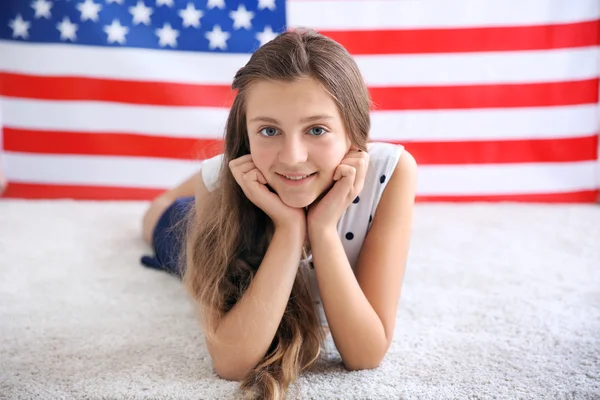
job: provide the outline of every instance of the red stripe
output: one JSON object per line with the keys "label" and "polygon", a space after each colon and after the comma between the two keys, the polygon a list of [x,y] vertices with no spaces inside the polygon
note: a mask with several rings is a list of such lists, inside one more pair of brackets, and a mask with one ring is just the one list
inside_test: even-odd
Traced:
{"label": "red stripe", "polygon": [[600,20],[592,20],[583,22],[560,24],[527,26],[427,29],[362,30],[340,31],[322,31],[320,32],[342,44],[352,55],[448,53],[494,51],[540,50],[592,46],[600,45]]}
{"label": "red stripe", "polygon": [[37,184],[10,182],[3,197],[8,198],[41,199],[64,199],[87,200],[149,200],[154,198],[164,191],[160,189],[129,188],[123,187],[93,186],[58,185],[44,184]]}
{"label": "red stripe", "polygon": [[486,108],[535,107],[586,104],[594,104],[598,102],[599,78],[586,80],[550,83],[453,86],[370,88],[375,109],[384,110],[453,109]]}
{"label": "red stripe", "polygon": [[[50,154],[67,154],[113,156],[153,157],[177,159],[203,159],[211,157],[222,152],[224,143],[220,140],[146,136],[135,134],[68,132],[26,130],[4,127],[4,151]],[[407,147],[420,165],[437,164],[487,164],[537,162],[566,162],[597,160],[598,135],[572,138],[477,141],[402,142],[394,141]]]}
{"label": "red stripe", "polygon": [[148,157],[183,159],[202,159],[209,158],[223,151],[222,140],[212,139],[175,138],[148,136],[136,134],[95,132],[95,133],[27,130],[5,127],[3,128],[4,138],[4,151],[50,154],[67,154],[90,155]]}
{"label": "red stripe", "polygon": [[[4,196],[6,198],[47,199],[103,200],[151,200],[164,191],[160,189],[150,189],[117,187],[93,186],[52,185],[11,182],[8,186]],[[598,190],[573,192],[540,194],[499,195],[479,196],[417,196],[417,202],[520,202],[543,203],[595,203],[598,198]]]}
{"label": "red stripe", "polygon": [[[547,83],[450,86],[379,87],[370,89],[375,108],[381,110],[406,110],[484,108],[533,107],[586,104],[594,104],[598,102],[599,78],[585,80]],[[83,100],[171,106],[230,107],[234,95],[227,86],[203,85],[151,82],[125,81],[72,77],[44,77],[19,74],[3,73],[0,77],[0,95],[11,97],[53,100]]]}
{"label": "red stripe", "polygon": [[558,193],[536,194],[495,195],[483,196],[485,195],[457,196],[417,196],[417,201],[422,202],[462,202],[466,203],[471,202],[507,202],[530,203],[596,203],[600,198],[599,196],[600,192],[599,190]]}
{"label": "red stripe", "polygon": [[15,97],[51,100],[89,100],[141,104],[183,106],[230,107],[233,99],[233,93],[228,85],[205,85],[144,81],[135,81],[102,79],[79,77],[39,76],[22,74],[0,73],[0,95]]}
{"label": "red stripe", "polygon": [[540,162],[561,162],[594,161],[598,159],[598,135],[573,138],[565,138],[514,140],[430,142],[402,142],[415,158],[420,165],[437,164],[494,164]]}

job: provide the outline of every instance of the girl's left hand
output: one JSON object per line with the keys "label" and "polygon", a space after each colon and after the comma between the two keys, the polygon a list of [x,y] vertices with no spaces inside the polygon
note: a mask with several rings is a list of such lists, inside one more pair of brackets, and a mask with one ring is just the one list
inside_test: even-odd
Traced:
{"label": "girl's left hand", "polygon": [[309,231],[316,229],[325,229],[336,228],[338,222],[342,215],[348,207],[355,199],[362,190],[369,162],[369,156],[367,152],[351,149],[346,155],[334,172],[333,180],[335,181],[334,185],[322,199],[310,206],[307,216],[307,227]]}

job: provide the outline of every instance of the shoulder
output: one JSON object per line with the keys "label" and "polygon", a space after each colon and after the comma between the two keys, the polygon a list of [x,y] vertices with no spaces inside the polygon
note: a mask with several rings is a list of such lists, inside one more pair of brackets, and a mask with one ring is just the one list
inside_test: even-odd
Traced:
{"label": "shoulder", "polygon": [[369,161],[369,168],[373,168],[380,171],[385,171],[389,173],[389,176],[386,176],[385,179],[397,179],[401,176],[408,178],[417,174],[417,162],[413,156],[403,145],[383,142],[373,142],[369,143],[368,150],[370,156]]}
{"label": "shoulder", "polygon": [[402,150],[391,180],[402,180],[400,179],[411,180],[416,179],[418,168],[417,161],[409,151],[403,148]]}
{"label": "shoulder", "polygon": [[367,192],[371,192],[375,195],[373,199],[375,207],[385,192],[387,187],[392,181],[403,180],[409,180],[417,174],[417,164],[415,159],[412,155],[403,145],[383,142],[370,142],[368,146],[369,162],[367,174],[365,180],[365,188]]}
{"label": "shoulder", "polygon": [[416,191],[418,168],[417,162],[411,153],[407,150],[402,148],[399,158],[392,173],[388,184],[382,196],[382,201],[389,197],[392,197],[386,201],[400,205],[407,202],[411,204],[414,202]]}
{"label": "shoulder", "polygon": [[202,207],[207,203],[207,200],[211,194],[217,187],[220,173],[224,158],[224,154],[218,154],[218,155],[202,160],[200,164],[200,169],[194,181],[194,192],[196,213],[200,215],[202,211]]}
{"label": "shoulder", "polygon": [[379,143],[374,146],[374,157],[370,158],[369,168],[373,168],[370,177],[371,181],[368,185],[374,188],[370,189],[377,192],[375,207],[379,220],[398,221],[398,213],[405,215],[411,212],[416,193],[418,166],[414,157],[404,146],[386,143]]}
{"label": "shoulder", "polygon": [[202,182],[207,190],[212,192],[216,188],[218,184],[218,180],[220,173],[224,160],[224,155],[222,153],[207,159],[203,160],[201,164],[201,170]]}
{"label": "shoulder", "polygon": [[[369,164],[369,168],[371,171],[370,178],[374,178],[382,180],[382,183],[387,183],[395,170],[399,162],[407,152],[403,145],[384,142],[371,142],[368,144]],[[413,157],[408,154],[408,158]]]}

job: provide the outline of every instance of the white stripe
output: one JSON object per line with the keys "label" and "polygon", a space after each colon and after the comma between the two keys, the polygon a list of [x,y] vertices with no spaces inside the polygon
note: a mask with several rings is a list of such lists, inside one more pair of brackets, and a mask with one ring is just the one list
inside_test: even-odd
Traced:
{"label": "white stripe", "polygon": [[373,114],[372,137],[377,140],[392,140],[396,138],[413,141],[476,140],[493,140],[561,138],[573,138],[591,135],[597,133],[600,110],[596,105],[587,105],[552,107],[454,110],[412,111],[380,111]]}
{"label": "white stripe", "polygon": [[355,57],[369,87],[383,86],[454,85],[513,83],[526,83],[564,81],[597,78],[600,71],[600,47],[516,52],[492,52],[416,55],[360,56]]}
{"label": "white stripe", "polygon": [[2,97],[0,101],[0,107],[6,115],[4,122],[6,126],[18,128],[66,131],[78,131],[122,133],[136,133],[155,136],[164,136],[202,138],[221,138],[227,117],[228,111],[223,108],[149,106],[99,102],[53,101],[17,99]]}
{"label": "white stripe", "polygon": [[[580,137],[597,133],[600,115],[598,106],[592,104],[560,107],[454,110],[406,111],[376,111],[372,113],[372,124],[371,135],[374,140],[399,140],[422,141],[456,140],[530,139],[541,138]],[[0,98],[0,105],[5,125],[12,128],[84,132],[136,133],[154,136],[222,139],[228,110],[212,108],[148,106],[94,102],[63,102]]]}
{"label": "white stripe", "polygon": [[[600,47],[535,51],[458,53],[454,54],[427,54],[354,56],[368,86],[374,87],[389,85],[413,86],[418,85],[449,85],[562,81],[596,78],[600,69]],[[141,49],[122,49],[65,45],[45,45],[0,41],[0,64],[0,69],[9,72],[48,76],[83,76],[108,79],[230,85],[235,73],[249,58],[245,55],[214,55],[203,53],[164,51]]]}
{"label": "white stripe", "polygon": [[85,76],[98,78],[189,83],[230,84],[237,70],[247,62],[249,55],[175,51],[133,48],[117,48],[63,44],[46,44],[26,43],[0,40],[0,71],[12,72],[48,76],[56,75],[71,76]]}
{"label": "white stripe", "polygon": [[491,195],[514,194],[538,194],[590,190],[597,189],[595,160],[586,162],[557,163],[523,164],[468,165],[458,166],[453,165],[437,166],[424,165],[419,167],[418,195]]}
{"label": "white stripe", "polygon": [[166,188],[173,187],[182,180],[190,176],[199,169],[199,162],[193,161],[146,158],[102,156],[45,155],[5,152],[6,177],[11,181],[26,183],[79,185],[154,188]]}
{"label": "white stripe", "polygon": [[[199,169],[199,163],[176,160],[165,160],[145,158],[75,156],[67,155],[54,156],[5,152],[6,174],[8,179],[16,182],[76,185],[97,185],[144,188],[167,188],[172,187]],[[595,189],[597,185],[595,174],[596,161],[554,164],[522,164],[459,166],[419,166],[418,195],[448,195],[523,194],[546,193]]]}
{"label": "white stripe", "polygon": [[522,0],[517,2],[508,0],[348,0],[290,1],[286,2],[288,27],[308,27],[325,30],[410,28],[479,27],[522,25],[532,25],[576,22],[598,18],[600,14],[600,3],[596,0],[578,0],[574,1],[556,0]]}

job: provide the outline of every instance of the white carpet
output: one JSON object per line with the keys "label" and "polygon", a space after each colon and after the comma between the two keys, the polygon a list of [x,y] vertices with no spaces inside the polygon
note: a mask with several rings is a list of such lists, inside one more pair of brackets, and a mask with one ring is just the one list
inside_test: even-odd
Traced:
{"label": "white carpet", "polygon": [[[600,399],[600,206],[478,205],[421,205],[417,207],[413,242],[399,310],[395,340],[381,367],[373,371],[345,372],[330,341],[329,360],[323,363],[321,372],[300,378],[298,390],[302,399]],[[139,237],[139,225],[145,203],[109,203],[0,201],[0,397],[10,399],[230,399],[235,395],[238,384],[218,379],[212,370],[210,360],[189,303],[176,278],[142,267],[137,260],[147,249]]]}

